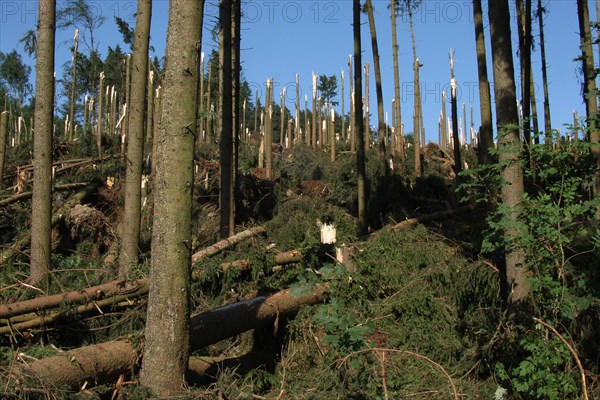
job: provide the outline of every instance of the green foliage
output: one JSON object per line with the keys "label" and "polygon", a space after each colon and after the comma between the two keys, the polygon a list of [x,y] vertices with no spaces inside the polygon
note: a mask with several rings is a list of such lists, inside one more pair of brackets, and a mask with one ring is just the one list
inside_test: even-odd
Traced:
{"label": "green foliage", "polygon": [[338,106],[338,101],[334,99],[337,95],[337,76],[335,75],[328,76],[324,74],[319,76],[317,85],[317,89],[321,98],[323,103],[331,103],[335,106]]}
{"label": "green foliage", "polygon": [[546,338],[539,331],[529,335],[520,341],[520,346],[525,352],[524,358],[518,366],[508,373],[503,363],[496,364],[496,375],[503,380],[510,380],[515,391],[520,394],[529,398],[556,400],[570,398],[576,398],[579,391],[578,384],[573,373],[572,356],[562,341],[556,337]]}
{"label": "green foliage", "polygon": [[[524,164],[526,192],[522,199],[520,215],[517,221],[508,217],[509,210],[501,203],[487,218],[488,227],[483,239],[482,252],[490,254],[506,252],[511,248],[520,248],[527,254],[523,267],[528,271],[530,290],[529,300],[535,315],[556,327],[562,327],[564,336],[582,329],[581,315],[588,315],[596,322],[599,316],[594,306],[600,292],[597,282],[598,258],[590,259],[587,254],[597,254],[598,227],[594,220],[597,201],[590,198],[589,187],[594,178],[595,162],[589,151],[589,144],[580,142],[564,143],[558,150],[546,145],[531,145]],[[578,391],[577,376],[572,365],[572,356],[559,340],[539,327],[534,331],[531,323],[517,327],[499,351],[495,374],[500,380],[525,398],[546,399],[573,398]],[[504,166],[493,164],[470,172],[471,178],[461,188],[473,201],[495,201],[494,197],[500,190],[499,173]],[[508,229],[517,229],[519,233],[513,242],[508,243],[502,233]]]}
{"label": "green foliage", "polygon": [[23,63],[22,56],[15,51],[17,50],[14,50],[9,53],[4,53],[0,52],[0,88],[4,87],[8,89],[8,93],[19,101],[21,105],[24,101],[26,95],[32,95],[32,86],[29,81],[29,77],[31,73],[31,67]]}

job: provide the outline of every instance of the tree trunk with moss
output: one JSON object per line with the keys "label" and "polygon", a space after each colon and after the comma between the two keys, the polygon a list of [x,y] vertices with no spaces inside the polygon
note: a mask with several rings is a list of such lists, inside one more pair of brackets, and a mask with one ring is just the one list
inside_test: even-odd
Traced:
{"label": "tree trunk with moss", "polygon": [[[131,81],[129,119],[128,123],[130,130],[128,139],[125,168],[125,185],[124,192],[125,198],[122,235],[119,259],[119,279],[127,279],[132,265],[138,262],[140,230],[141,202],[141,182],[144,136],[144,121],[147,80],[148,74],[148,57],[152,4],[152,0],[138,0],[132,62],[133,66]],[[151,131],[152,126],[147,126],[147,130]],[[154,96],[152,91],[148,97]]]}
{"label": "tree trunk with moss", "polygon": [[55,23],[56,5],[55,0],[40,0],[37,36],[36,65],[36,90],[34,119],[35,117],[35,131],[33,147],[33,190],[31,220],[31,235],[30,282],[34,284],[46,279],[50,269],[51,255],[51,213],[52,197],[51,193],[52,179],[52,144],[54,100],[54,66],[55,44]]}
{"label": "tree trunk with moss", "polygon": [[508,4],[508,0],[498,0],[489,4],[489,14],[493,64],[497,127],[499,134],[499,161],[503,168],[501,172],[502,181],[501,198],[505,208],[508,227],[504,232],[506,270],[504,275],[508,306],[518,312],[524,304],[529,293],[529,287],[526,268],[523,264],[525,260],[525,253],[518,245],[520,232],[516,227],[521,216],[521,202],[524,191],[523,170],[521,162],[521,142],[518,129],[518,112],[516,102],[516,91],[512,53],[512,43],[505,38],[510,38],[510,16]]}
{"label": "tree trunk with moss", "polygon": [[[577,0],[579,26],[580,30],[580,44],[582,53],[583,85],[583,99],[586,105],[586,116],[589,132],[589,136],[592,147],[592,153],[596,159],[597,163],[596,173],[594,179],[594,194],[596,197],[600,196],[600,131],[597,120],[598,115],[597,90],[595,81],[596,77],[593,54],[592,39],[587,1],[583,0]],[[596,209],[596,219],[600,219],[600,204]]]}
{"label": "tree trunk with moss", "polygon": [[153,226],[147,319],[145,331],[146,344],[140,382],[161,397],[172,396],[183,392],[185,383],[184,379],[189,355],[189,301],[191,254],[191,218],[193,178],[193,166],[197,93],[194,89],[197,79],[198,67],[197,47],[201,39],[199,26],[202,26],[203,1],[171,0],[169,8],[169,20],[167,36],[166,59],[161,118],[157,152],[157,173],[154,193],[155,207]]}

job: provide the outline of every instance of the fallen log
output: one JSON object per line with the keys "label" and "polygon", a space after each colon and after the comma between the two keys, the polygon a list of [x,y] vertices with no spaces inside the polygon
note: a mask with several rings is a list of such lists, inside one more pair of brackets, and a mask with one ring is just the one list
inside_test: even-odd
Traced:
{"label": "fallen log", "polygon": [[47,325],[58,320],[69,316],[82,314],[97,310],[102,314],[102,307],[113,306],[123,302],[129,302],[133,306],[132,300],[148,293],[148,284],[136,288],[136,290],[127,294],[116,295],[96,301],[92,300],[85,303],[74,308],[63,311],[56,311],[40,315],[34,314],[28,319],[21,322],[13,323],[13,320],[1,321],[7,325],[0,327],[0,335],[18,332],[18,331]]}
{"label": "fallen log", "polygon": [[80,388],[84,383],[97,384],[113,380],[121,374],[129,374],[138,357],[138,352],[129,341],[113,341],[87,346],[65,352],[30,363],[24,370],[25,374],[30,375],[52,386],[66,386]]}
{"label": "fallen log", "polygon": [[[85,188],[69,198],[52,216],[51,223],[52,227],[56,226],[63,217],[64,212],[77,204],[88,195],[96,191],[100,185],[100,182],[93,182],[88,184]],[[0,253],[0,266],[9,259],[22,251],[30,244],[31,238],[31,233],[28,232],[23,235],[15,242]]]}
{"label": "fallen log", "polygon": [[420,223],[441,219],[447,218],[456,214],[467,211],[472,211],[477,207],[474,205],[466,205],[468,206],[459,207],[455,209],[445,210],[424,215],[408,219],[397,224],[391,227],[394,229],[400,229],[409,227],[414,226]]}
{"label": "fallen log", "polygon": [[234,235],[228,238],[222,240],[192,255],[192,264],[196,263],[202,260],[218,253],[229,247],[230,247],[246,239],[262,234],[266,232],[265,228],[261,226],[251,228]]}
{"label": "fallen log", "polygon": [[51,308],[55,308],[68,303],[74,304],[97,301],[110,297],[120,295],[124,295],[138,291],[142,287],[147,287],[147,279],[141,279],[133,281],[116,280],[101,285],[61,294],[39,297],[28,300],[10,304],[6,304],[0,305],[0,318],[10,318],[19,315],[35,312],[43,311]]}
{"label": "fallen log", "polygon": [[[25,314],[33,313],[59,307],[66,304],[71,304],[76,305],[82,303],[87,303],[121,295],[143,295],[147,293],[148,283],[148,279],[144,278],[133,281],[116,280],[101,285],[65,293],[40,297],[10,304],[6,304],[0,305],[0,323],[10,324],[13,321],[1,321],[1,319],[8,319]],[[242,232],[220,242],[219,246],[215,245],[211,246],[212,251],[202,251],[195,254],[196,259],[199,261],[216,253],[226,248],[226,244],[232,245],[246,239],[266,231],[263,227],[257,227]],[[40,324],[36,325],[27,324],[27,328],[43,325],[52,319],[32,315],[28,320],[36,320]],[[202,271],[194,271],[191,278],[196,279],[202,276]],[[25,330],[25,325],[15,325],[12,327],[19,327]],[[17,323],[23,323],[26,321],[21,320]],[[5,331],[0,329],[0,334]],[[219,250],[215,251],[218,246]]]}
{"label": "fallen log", "polygon": [[[249,300],[227,305],[193,316],[190,320],[190,349],[195,350],[262,326],[272,326],[276,330],[281,319],[295,314],[303,306],[323,302],[328,286],[318,284],[311,293],[296,297],[287,289],[269,296],[262,296]],[[22,367],[24,373],[42,380],[45,384],[59,386],[80,387],[84,382],[93,383],[108,382],[116,376],[129,373],[138,366],[143,343],[136,350],[128,339],[83,347],[39,360]]]}
{"label": "fallen log", "polygon": [[[8,197],[4,199],[0,200],[0,206],[12,203],[32,196],[33,192],[25,192]],[[57,185],[53,187],[53,191],[58,191],[76,189],[87,187],[88,183],[68,183],[70,184]]]}

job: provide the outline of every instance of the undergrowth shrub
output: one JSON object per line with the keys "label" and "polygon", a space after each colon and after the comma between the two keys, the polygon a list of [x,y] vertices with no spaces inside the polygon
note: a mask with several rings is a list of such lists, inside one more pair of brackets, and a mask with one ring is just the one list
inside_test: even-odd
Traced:
{"label": "undergrowth shrub", "polygon": [[[591,200],[589,188],[594,178],[596,160],[590,155],[589,144],[580,142],[564,143],[558,150],[546,145],[531,145],[523,160],[526,192],[521,201],[522,212],[518,224],[520,233],[514,242],[507,243],[502,233],[510,226],[514,226],[502,205],[487,216],[488,227],[483,240],[482,253],[501,254],[509,248],[522,248],[526,256],[523,268],[527,269],[530,288],[528,300],[533,312],[532,319],[516,323],[509,321],[500,334],[500,339],[493,349],[488,348],[492,367],[491,372],[512,397],[527,399],[552,399],[575,398],[581,393],[582,387],[574,356],[556,335],[560,335],[575,347],[586,369],[593,373],[598,371],[598,360],[587,356],[586,348],[599,346],[598,333],[590,334],[590,329],[597,329],[600,316],[596,305],[600,290],[598,283],[598,249],[600,234],[595,218],[597,200]],[[469,172],[471,180],[461,187],[471,200],[494,202],[501,185],[499,174],[502,166],[497,163]],[[552,330],[536,321],[540,320],[557,330]]]}

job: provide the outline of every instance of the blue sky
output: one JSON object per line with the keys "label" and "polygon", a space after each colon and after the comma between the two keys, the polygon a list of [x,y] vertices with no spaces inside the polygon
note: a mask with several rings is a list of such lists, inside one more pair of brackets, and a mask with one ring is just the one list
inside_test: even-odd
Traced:
{"label": "blue sky", "polygon": [[[244,17],[242,21],[242,59],[245,78],[263,99],[266,78],[274,78],[277,103],[283,86],[288,86],[286,105],[293,109],[295,101],[295,73],[300,75],[302,108],[305,94],[311,95],[311,73],[340,76],[341,68],[345,70],[346,113],[348,109],[348,56],[353,52],[352,21],[352,2],[348,0],[336,1],[320,0],[242,0]],[[438,141],[438,118],[441,108],[441,91],[449,89],[449,51],[455,50],[455,73],[459,86],[459,108],[465,102],[468,115],[470,107],[474,106],[474,125],[479,126],[478,92],[472,2],[465,0],[424,0],[422,7],[414,16],[418,57],[424,66],[421,70],[421,85],[425,126],[428,140]],[[548,12],[545,18],[545,28],[551,110],[553,127],[566,131],[564,124],[571,124],[574,108],[582,116],[585,110],[580,95],[579,66],[574,60],[579,54],[576,0],[542,0]],[[24,50],[17,40],[28,30],[35,28],[37,16],[37,0],[0,0],[0,51],[9,53],[15,46],[21,54]],[[135,25],[136,0],[99,0],[89,2],[95,14],[105,16],[105,22],[95,36],[104,57],[107,47],[122,42],[114,23],[114,16],[118,16]],[[385,108],[391,119],[391,101],[393,94],[391,27],[388,0],[373,0],[381,61]],[[402,116],[407,132],[412,132],[412,52],[408,20],[400,16],[398,24],[399,59],[401,86]],[[154,0],[151,36],[151,43],[159,57],[164,54],[168,13],[168,0]],[[363,61],[371,63],[371,124],[376,125],[376,97],[371,47],[367,20],[364,14],[362,31]],[[206,0],[203,48],[207,54],[217,46],[209,34],[219,11],[214,0]],[[60,66],[70,58],[69,47],[74,32],[70,30],[57,32],[56,66]],[[539,45],[532,56],[540,123],[543,127],[543,99]],[[595,4],[590,0],[590,10],[594,19]],[[538,28],[535,22],[533,34],[537,43]],[[516,55],[517,41],[513,36],[513,50]],[[24,56],[25,60],[33,66],[34,60]],[[489,52],[489,33],[486,29],[486,37]],[[487,27],[487,15],[483,16]],[[492,80],[490,62],[488,68]]]}

